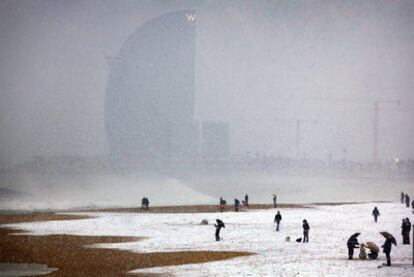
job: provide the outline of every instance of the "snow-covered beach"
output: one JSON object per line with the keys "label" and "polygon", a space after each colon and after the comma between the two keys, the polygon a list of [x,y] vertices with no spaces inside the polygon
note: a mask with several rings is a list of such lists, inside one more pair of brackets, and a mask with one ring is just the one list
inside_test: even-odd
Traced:
{"label": "snow-covered beach", "polygon": [[[75,213],[95,217],[90,219],[63,221],[35,222],[3,225],[28,231],[34,235],[63,234],[95,236],[127,236],[146,237],[146,239],[135,242],[99,245],[100,247],[121,249],[144,253],[159,252],[208,250],[215,251],[234,251],[255,252],[255,255],[214,262],[163,267],[155,267],[136,270],[130,273],[162,273],[192,276],[233,276],[237,275],[248,276],[414,276],[412,245],[401,245],[401,219],[408,217],[414,222],[412,211],[399,203],[367,203],[342,205],[316,206],[309,208],[292,208],[280,209],[283,217],[280,231],[276,232],[273,222],[274,214],[278,209],[245,210],[241,212],[209,213],[139,213],[89,212]],[[355,251],[354,260],[348,261],[346,242],[350,235],[360,231],[359,242],[373,241],[380,247],[385,240],[378,232],[388,231],[396,237],[398,244],[391,252],[392,266],[378,268],[386,259],[382,252],[377,260],[358,260],[359,249]],[[310,225],[310,240],[308,244],[298,243],[294,240],[302,236],[302,219],[307,219]],[[215,241],[213,224],[216,218],[223,219],[227,228],[222,229],[220,242]],[[376,224],[371,214],[373,207],[377,206],[381,214]],[[201,219],[207,219],[210,225],[200,225]],[[290,243],[285,240],[286,236],[291,238]]]}

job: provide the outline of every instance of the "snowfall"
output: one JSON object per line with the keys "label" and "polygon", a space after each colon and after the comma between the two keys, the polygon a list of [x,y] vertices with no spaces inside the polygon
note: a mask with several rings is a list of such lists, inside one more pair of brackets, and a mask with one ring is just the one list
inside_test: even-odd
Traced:
{"label": "snowfall", "polygon": [[[137,252],[179,251],[188,250],[239,251],[255,252],[255,255],[214,262],[163,267],[146,268],[132,271],[131,273],[163,273],[184,276],[354,276],[414,276],[413,255],[413,245],[401,245],[401,219],[408,217],[414,222],[412,210],[398,203],[371,203],[367,204],[353,204],[334,206],[314,206],[310,208],[280,209],[283,217],[279,232],[275,231],[273,221],[275,213],[279,209],[257,210],[245,210],[241,212],[160,214],[144,213],[110,213],[94,212],[70,213],[88,215],[96,218],[70,221],[57,221],[11,224],[6,226],[27,230],[35,235],[56,234],[137,236],[147,238],[133,243],[95,245],[99,247],[125,249]],[[359,248],[355,252],[354,260],[348,260],[346,242],[354,232],[362,232],[358,238],[360,242],[374,241],[380,247],[385,240],[378,232],[387,231],[393,234],[397,240],[399,246],[393,246],[391,255],[392,259],[392,267],[379,267],[385,260],[385,255],[381,252],[377,260],[362,260],[358,258]],[[296,243],[296,239],[302,236],[302,219],[307,219],[310,225],[309,243]],[[222,219],[226,226],[221,232],[222,241],[216,243],[214,235],[214,223],[216,218]],[[371,213],[376,205],[381,214],[376,224]],[[209,225],[200,225],[201,219],[208,219]],[[287,236],[291,238],[290,242],[285,241]]]}

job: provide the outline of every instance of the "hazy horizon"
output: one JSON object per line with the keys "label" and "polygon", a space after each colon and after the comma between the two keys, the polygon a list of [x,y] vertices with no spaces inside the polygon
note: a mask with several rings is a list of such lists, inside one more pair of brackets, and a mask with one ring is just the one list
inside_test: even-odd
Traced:
{"label": "hazy horizon", "polygon": [[342,159],[346,148],[346,158],[350,160],[372,160],[374,103],[378,101],[399,100],[400,105],[380,103],[379,122],[379,159],[414,158],[413,126],[414,82],[414,2],[407,1],[123,1],[0,1],[0,61],[0,82],[2,86],[0,94],[0,169],[28,159],[35,155],[108,155],[108,147],[104,123],[104,102],[109,69],[105,57],[117,54],[124,41],[139,27],[150,19],[172,11],[190,9],[197,10],[195,89],[195,119],[201,121],[224,121],[230,123],[230,152],[234,154],[247,152],[272,154],[276,156],[296,157],[295,135],[297,120],[302,120],[301,133],[301,157],[325,160],[330,156],[334,159]]}

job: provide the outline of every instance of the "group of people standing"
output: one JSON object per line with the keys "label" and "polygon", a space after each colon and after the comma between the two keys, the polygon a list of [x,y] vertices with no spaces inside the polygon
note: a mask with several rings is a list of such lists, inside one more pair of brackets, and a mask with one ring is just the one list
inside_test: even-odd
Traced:
{"label": "group of people standing", "polygon": [[141,201],[141,209],[145,209],[143,210],[147,211],[149,210],[149,199],[147,197],[143,197]]}
{"label": "group of people standing", "polygon": [[[405,192],[401,192],[401,194],[400,198],[401,204],[402,204],[406,203],[405,204],[408,209],[410,206],[410,199],[409,195],[404,193]],[[413,210],[413,214],[414,212],[414,199],[411,203],[411,206]]]}
{"label": "group of people standing", "polygon": [[[226,206],[227,203],[228,202],[221,197],[220,196],[219,204],[220,212],[223,212]],[[239,211],[240,201],[239,199],[235,198],[234,201],[234,208],[235,212],[237,212]],[[244,200],[242,200],[242,202],[244,206],[248,206],[249,204],[249,197],[247,193],[244,198]]]}

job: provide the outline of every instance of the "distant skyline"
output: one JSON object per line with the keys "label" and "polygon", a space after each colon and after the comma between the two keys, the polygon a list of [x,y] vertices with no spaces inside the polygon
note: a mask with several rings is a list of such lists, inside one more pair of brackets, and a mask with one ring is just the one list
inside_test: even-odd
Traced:
{"label": "distant skyline", "polygon": [[63,1],[36,0],[32,1],[0,1],[0,168],[28,159],[35,155],[71,154],[76,155],[105,155],[109,152],[105,133],[104,112],[105,90],[110,70],[104,57],[115,55],[124,41],[137,28],[150,19],[168,12],[185,9],[197,10],[196,68],[195,83],[195,119],[202,121],[229,121],[231,153],[258,152],[283,156],[296,157],[297,120],[303,120],[301,131],[300,156],[327,160],[330,154],[334,159],[342,159],[346,148],[346,158],[352,160],[371,160],[373,156],[373,140],[374,102],[380,100],[400,100],[400,105],[381,103],[379,115],[379,159],[414,158],[414,108],[414,2],[409,0],[385,1],[172,1]]}

